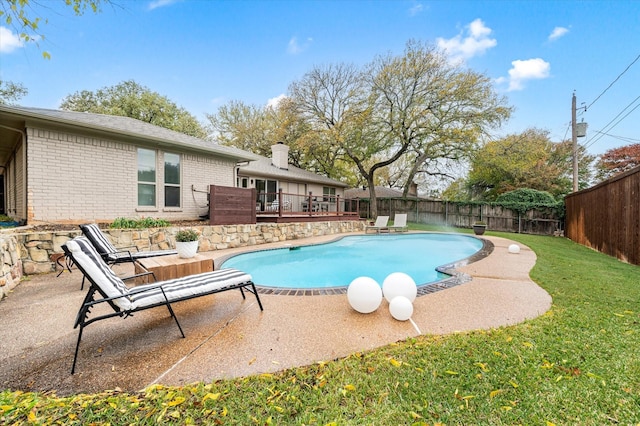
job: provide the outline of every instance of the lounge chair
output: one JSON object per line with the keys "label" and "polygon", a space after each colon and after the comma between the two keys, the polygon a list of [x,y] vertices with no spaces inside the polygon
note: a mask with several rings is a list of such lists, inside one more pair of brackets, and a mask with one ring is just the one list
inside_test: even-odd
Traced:
{"label": "lounge chair", "polygon": [[171,255],[177,254],[177,251],[170,249],[166,250],[144,251],[138,251],[136,246],[129,247],[124,249],[117,249],[109,240],[96,224],[79,225],[83,234],[93,245],[97,251],[108,264],[122,263],[127,262],[133,262],[138,259],[160,256]]}
{"label": "lounge chair", "polygon": [[[61,247],[89,281],[91,285],[75,320],[74,328],[79,328],[78,336],[71,373],[74,374],[80,343],[84,328],[93,322],[117,316],[127,318],[135,312],[166,305],[171,317],[175,320],[183,339],[185,335],[172,308],[172,303],[238,288],[245,299],[244,289],[254,294],[261,311],[263,307],[250,275],[238,270],[229,268],[128,288],[104,261],[86,237],[78,236]],[[99,309],[102,314],[89,318],[92,308],[109,305],[112,310]]]}
{"label": "lounge chair", "polygon": [[376,219],[375,223],[372,225],[367,225],[365,229],[365,233],[366,233],[370,230],[374,230],[378,233],[386,231],[388,232],[389,229],[387,223],[388,225],[389,216],[378,216]]}
{"label": "lounge chair", "polygon": [[407,214],[395,214],[394,218],[393,225],[389,226],[389,230],[393,230],[396,232],[403,232],[408,230],[407,221]]}

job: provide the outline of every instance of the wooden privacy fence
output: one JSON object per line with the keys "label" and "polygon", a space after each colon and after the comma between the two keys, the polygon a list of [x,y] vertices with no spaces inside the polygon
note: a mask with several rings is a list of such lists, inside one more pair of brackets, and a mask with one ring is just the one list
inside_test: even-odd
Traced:
{"label": "wooden privacy fence", "polygon": [[565,198],[566,212],[566,233],[567,237],[578,243],[618,258],[623,261],[633,264],[640,265],[640,166],[614,177],[591,188],[571,194]]}
{"label": "wooden privacy fence", "polygon": [[[485,203],[474,203],[452,202],[436,200],[427,200],[411,198],[377,198],[378,215],[389,215],[391,219],[397,213],[408,213],[408,221],[416,223],[433,224],[470,229],[475,221],[484,221],[487,225],[487,229],[498,231],[551,235],[561,234],[563,227],[563,219],[555,209],[549,208],[536,208],[521,214],[516,211],[497,205]],[[368,200],[360,200],[360,217],[369,217],[369,205]]]}

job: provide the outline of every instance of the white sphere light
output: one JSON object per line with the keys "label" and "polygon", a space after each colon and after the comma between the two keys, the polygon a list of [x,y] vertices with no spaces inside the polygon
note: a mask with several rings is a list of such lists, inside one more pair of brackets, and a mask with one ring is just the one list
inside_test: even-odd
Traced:
{"label": "white sphere light", "polygon": [[353,309],[361,313],[370,313],[376,310],[380,305],[382,301],[382,290],[379,284],[372,278],[363,276],[355,279],[349,284],[347,292],[347,297],[350,304]]}
{"label": "white sphere light", "polygon": [[513,254],[517,254],[520,252],[520,248],[519,245],[515,244],[510,244],[508,248],[508,252]]}
{"label": "white sphere light", "polygon": [[413,305],[411,301],[407,298],[402,296],[397,296],[390,302],[389,306],[389,310],[393,318],[400,321],[405,321],[410,319],[413,313]]}
{"label": "white sphere light", "polygon": [[417,294],[417,287],[415,281],[407,274],[400,272],[395,272],[388,275],[383,282],[382,289],[385,299],[390,303],[396,296],[402,296],[406,298],[411,302],[415,301]]}

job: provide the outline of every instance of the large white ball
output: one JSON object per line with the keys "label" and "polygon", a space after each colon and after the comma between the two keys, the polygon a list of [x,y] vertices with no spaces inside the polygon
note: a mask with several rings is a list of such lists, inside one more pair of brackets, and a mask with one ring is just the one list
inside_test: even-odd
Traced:
{"label": "large white ball", "polygon": [[390,303],[396,296],[402,296],[406,298],[411,302],[413,302],[417,295],[417,287],[415,281],[407,274],[400,272],[394,272],[387,276],[383,282],[382,289],[385,299]]}
{"label": "large white ball", "polygon": [[349,284],[347,292],[347,297],[350,304],[353,309],[361,313],[370,313],[376,310],[380,305],[382,301],[382,290],[379,284],[373,279],[369,277],[358,277]]}
{"label": "large white ball", "polygon": [[410,319],[413,313],[413,305],[411,301],[407,298],[402,296],[397,296],[390,302],[389,306],[389,310],[391,314],[396,320],[403,321]]}
{"label": "large white ball", "polygon": [[513,254],[517,254],[520,252],[520,248],[519,245],[515,244],[510,244],[508,248],[508,252]]}

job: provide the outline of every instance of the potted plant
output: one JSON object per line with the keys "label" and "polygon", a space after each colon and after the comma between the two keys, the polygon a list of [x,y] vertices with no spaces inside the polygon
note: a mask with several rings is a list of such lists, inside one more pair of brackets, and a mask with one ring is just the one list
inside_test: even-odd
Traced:
{"label": "potted plant", "polygon": [[487,225],[485,222],[481,221],[475,221],[472,226],[475,234],[476,235],[483,235],[485,232]]}
{"label": "potted plant", "polygon": [[199,239],[199,235],[197,231],[193,229],[186,229],[184,230],[180,230],[176,233],[175,237],[176,241],[176,249],[180,258],[190,258],[195,256],[197,252],[198,248]]}

